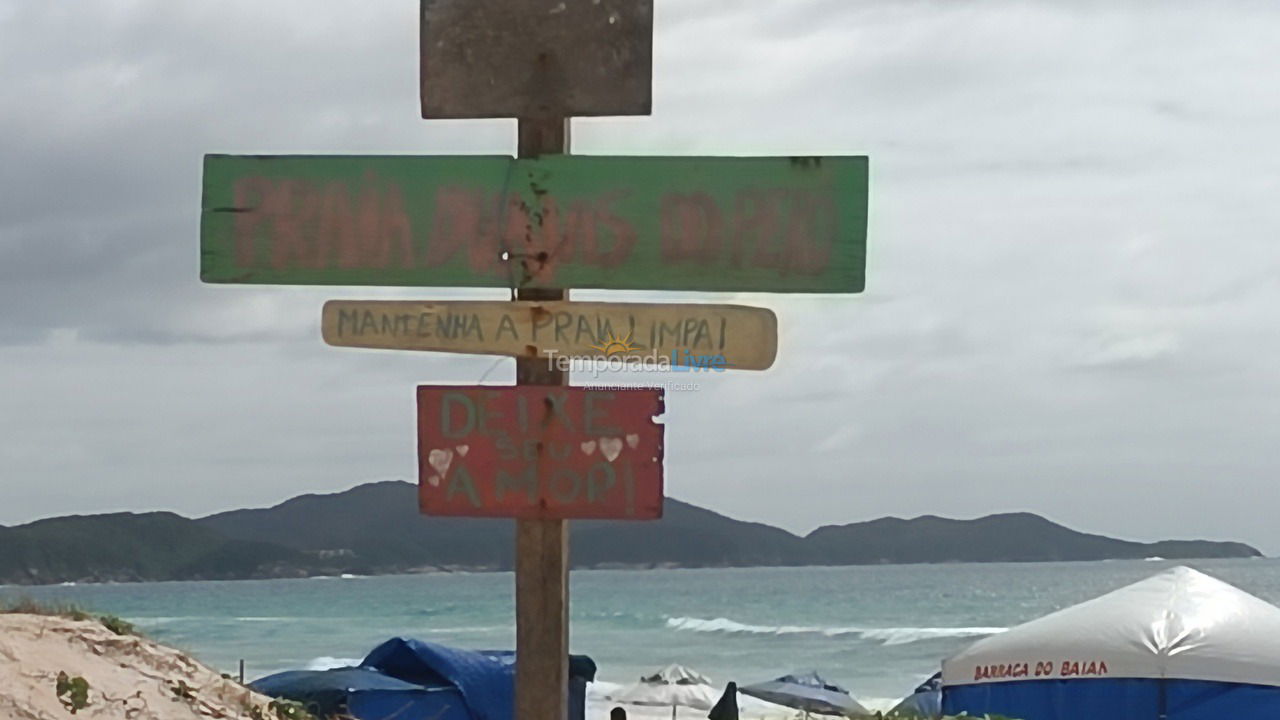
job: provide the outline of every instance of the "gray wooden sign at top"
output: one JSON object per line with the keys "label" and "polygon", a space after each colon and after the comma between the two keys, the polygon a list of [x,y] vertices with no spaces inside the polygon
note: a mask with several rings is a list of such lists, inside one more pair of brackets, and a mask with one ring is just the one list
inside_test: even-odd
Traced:
{"label": "gray wooden sign at top", "polygon": [[421,101],[423,118],[454,118],[648,115],[651,111],[653,0],[421,0]]}

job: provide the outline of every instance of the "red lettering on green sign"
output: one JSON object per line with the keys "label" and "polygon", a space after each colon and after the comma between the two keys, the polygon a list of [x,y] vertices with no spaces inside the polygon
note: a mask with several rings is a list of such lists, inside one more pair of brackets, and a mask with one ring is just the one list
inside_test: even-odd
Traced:
{"label": "red lettering on green sign", "polygon": [[555,156],[538,159],[427,157],[282,157],[272,158],[211,156],[206,159],[204,216],[202,222],[202,276],[206,281],[279,284],[444,285],[519,287],[581,287],[822,292],[860,292],[865,268],[866,158],[839,158],[800,162],[782,158],[603,158]]}

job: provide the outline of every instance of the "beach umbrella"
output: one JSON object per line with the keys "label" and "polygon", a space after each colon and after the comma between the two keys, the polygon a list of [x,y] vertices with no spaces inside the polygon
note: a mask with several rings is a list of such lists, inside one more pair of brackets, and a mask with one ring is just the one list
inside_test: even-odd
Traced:
{"label": "beach umbrella", "polygon": [[916,688],[914,692],[899,703],[885,717],[894,718],[910,718],[929,719],[941,717],[942,687],[941,672],[934,675]]}
{"label": "beach umbrella", "polygon": [[671,707],[674,718],[677,707],[687,707],[702,710],[711,710],[719,696],[708,677],[683,666],[673,664],[642,678],[636,683],[619,689],[607,695],[606,699],[613,702],[640,706]]}
{"label": "beach umbrella", "polygon": [[825,680],[814,671],[803,675],[787,675],[774,680],[738,688],[741,693],[769,702],[803,711],[806,715],[811,713],[852,717],[869,717],[874,715],[858,702],[843,688]]}
{"label": "beach umbrella", "polygon": [[712,685],[710,678],[696,671],[684,666],[676,664],[671,664],[651,675],[641,678],[641,682],[656,684],[679,685]]}

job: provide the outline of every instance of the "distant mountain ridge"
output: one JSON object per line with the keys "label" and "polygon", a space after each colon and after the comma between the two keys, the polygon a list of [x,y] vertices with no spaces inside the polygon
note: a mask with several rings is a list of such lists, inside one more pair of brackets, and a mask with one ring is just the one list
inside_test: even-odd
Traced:
{"label": "distant mountain ridge", "polygon": [[[513,522],[500,520],[422,517],[417,511],[416,486],[398,481],[365,484],[340,493],[298,496],[270,508],[236,510],[193,520],[170,513],[116,514],[54,518],[14,527],[0,527],[0,583],[19,584],[101,581],[145,581],[295,577],[348,573],[375,574],[448,570],[506,570],[512,568]],[[1243,543],[1192,540],[1142,543],[1080,533],[1030,513],[999,514],[968,521],[925,516],[910,520],[891,518],[820,528],[803,537],[772,526],[733,519],[681,501],[667,499],[663,519],[653,522],[580,521],[573,524],[571,558],[577,568],[850,565],[895,563],[1002,562],[1163,558],[1174,559],[1256,557],[1262,553]]]}
{"label": "distant mountain ridge", "polygon": [[1243,543],[1199,541],[1166,541],[1143,543],[1078,532],[1031,513],[1009,513],[992,515],[972,520],[957,520],[928,515],[909,520],[889,518],[841,526],[825,526],[814,531],[805,538],[819,554],[840,565],[867,564],[882,562],[904,563],[953,562],[1034,562],[1161,558],[1180,559],[1243,557],[1261,557],[1260,551]]}

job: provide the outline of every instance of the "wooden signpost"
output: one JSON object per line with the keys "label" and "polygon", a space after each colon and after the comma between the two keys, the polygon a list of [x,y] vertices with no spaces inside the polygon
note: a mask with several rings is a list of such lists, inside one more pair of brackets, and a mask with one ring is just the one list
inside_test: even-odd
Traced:
{"label": "wooden signpost", "polygon": [[864,284],[868,165],[865,157],[805,158],[592,157],[552,155],[534,157],[242,156],[209,155],[205,158],[201,274],[205,282],[232,283],[638,289],[788,292],[860,292]]}
{"label": "wooden signpost", "polygon": [[651,304],[629,303],[460,301],[444,302],[408,301],[334,301],[324,304],[321,327],[323,338],[329,345],[356,348],[411,350],[542,358],[551,362],[558,358],[607,360],[615,369],[662,370],[674,368],[762,370],[772,366],[777,350],[777,320],[772,310],[743,306],[708,304]]}
{"label": "wooden signpost", "polygon": [[566,387],[526,387],[512,388],[441,386],[418,387],[419,455],[427,461],[420,465],[420,506],[427,514],[551,519],[586,518],[649,520],[662,517],[662,492],[663,426],[653,420],[664,411],[661,389],[592,390]]}
{"label": "wooden signpost", "polygon": [[693,157],[569,157],[569,120],[571,116],[649,114],[651,102],[653,0],[421,0],[421,105],[423,118],[516,117],[518,157],[205,156],[201,226],[201,279],[211,283],[511,288],[514,302],[332,301],[323,308],[323,338],[337,346],[508,355],[516,358],[517,387],[425,386],[418,389],[420,506],[427,514],[517,517],[515,590],[517,619],[516,719],[567,720],[568,518],[654,519],[661,516],[663,493],[663,397],[657,389],[570,389],[566,371],[552,358],[629,359],[665,356],[673,367],[758,370],[771,367],[777,350],[776,317],[768,310],[727,305],[569,303],[568,288],[835,293],[861,293],[865,282],[868,164],[866,157],[697,158]]}

